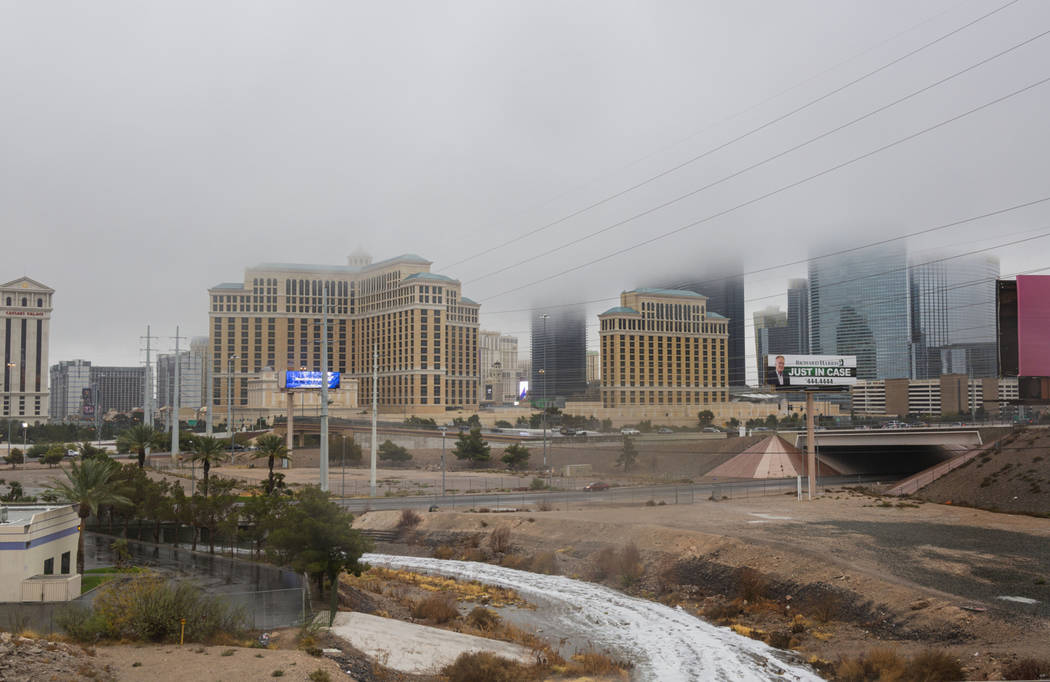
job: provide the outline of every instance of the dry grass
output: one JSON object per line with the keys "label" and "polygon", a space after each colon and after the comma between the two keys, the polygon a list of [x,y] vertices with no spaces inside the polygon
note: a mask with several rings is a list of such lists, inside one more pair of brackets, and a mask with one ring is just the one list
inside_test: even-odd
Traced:
{"label": "dry grass", "polygon": [[422,519],[421,515],[411,509],[403,509],[397,524],[396,529],[403,534],[413,529],[421,523]]}
{"label": "dry grass", "polygon": [[763,574],[752,568],[744,566],[735,571],[735,593],[737,597],[752,602],[756,602],[766,597],[769,589],[769,582]]}
{"label": "dry grass", "polygon": [[842,659],[835,669],[835,679],[841,682],[905,682],[915,680],[926,682],[948,682],[963,679],[964,674],[958,661],[953,657],[941,651],[928,650],[918,654],[909,660],[900,656],[891,648],[878,648],[858,657]]}
{"label": "dry grass", "polygon": [[637,547],[633,542],[629,542],[620,552],[619,561],[619,568],[621,580],[625,586],[630,586],[639,580],[644,572],[644,565],[642,561],[640,552]]}
{"label": "dry grass", "polygon": [[615,550],[611,547],[605,546],[591,557],[591,573],[596,580],[603,580],[614,575],[617,569],[618,562]]}
{"label": "dry grass", "polygon": [[523,682],[540,678],[540,671],[533,666],[527,666],[521,663],[497,656],[488,652],[462,653],[454,663],[443,669],[442,673],[449,682]]}
{"label": "dry grass", "polygon": [[465,620],[465,624],[482,632],[488,633],[496,630],[502,624],[502,618],[496,612],[484,607],[478,606],[473,609],[468,615]]}
{"label": "dry grass", "polygon": [[426,620],[438,624],[446,623],[459,618],[459,613],[455,596],[447,593],[440,593],[427,596],[415,602],[411,610],[413,618]]}
{"label": "dry grass", "polygon": [[530,563],[529,571],[536,573],[540,573],[552,575],[557,575],[557,570],[556,561],[554,552],[543,552],[535,554]]}
{"label": "dry grass", "polygon": [[497,554],[505,554],[509,552],[511,548],[510,534],[510,528],[506,526],[502,526],[493,530],[489,536],[489,546],[492,551]]}
{"label": "dry grass", "polygon": [[1004,667],[1003,672],[1003,680],[1030,680],[1041,679],[1050,677],[1050,660],[1045,659],[1025,658]]}

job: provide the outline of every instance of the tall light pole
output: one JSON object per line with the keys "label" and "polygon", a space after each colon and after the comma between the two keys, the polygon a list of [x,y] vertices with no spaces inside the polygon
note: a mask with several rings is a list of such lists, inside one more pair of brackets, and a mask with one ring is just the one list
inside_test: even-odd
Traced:
{"label": "tall light pole", "polygon": [[322,491],[329,491],[329,478],[328,405],[328,329],[327,306],[327,291],[328,285],[325,281],[322,286],[322,334],[321,357],[320,411],[319,415],[320,425],[320,486]]}
{"label": "tall light pole", "polygon": [[[13,422],[9,417],[8,422],[9,430],[8,437],[8,458],[11,454],[11,442],[12,438]],[[6,372],[11,372],[16,365],[16,363],[12,362],[6,362]]]}
{"label": "tall light pole", "polygon": [[230,453],[232,458],[234,452],[234,436],[232,414],[232,393],[233,361],[239,359],[239,355],[231,354],[228,359],[227,392],[227,428],[230,438]]}
{"label": "tall light pole", "polygon": [[23,433],[23,457],[26,457],[27,443],[27,435],[28,423],[23,421],[22,423]]}
{"label": "tall light pole", "polygon": [[545,313],[541,315],[543,322],[543,366],[540,372],[543,376],[543,411],[542,415],[543,433],[543,461],[545,477],[547,472],[548,458],[547,425],[547,421],[549,398],[547,386],[547,351],[549,343],[547,335],[547,321],[550,315]]}
{"label": "tall light pole", "polygon": [[442,480],[442,497],[446,496],[446,471],[445,448],[445,438],[447,430],[447,426],[440,426],[439,429],[442,434],[442,449],[441,458]]}

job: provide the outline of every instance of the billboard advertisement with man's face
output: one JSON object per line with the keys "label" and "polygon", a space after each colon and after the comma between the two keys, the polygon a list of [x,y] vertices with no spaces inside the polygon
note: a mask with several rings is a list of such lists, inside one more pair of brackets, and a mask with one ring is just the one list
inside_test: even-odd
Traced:
{"label": "billboard advertisement with man's face", "polygon": [[777,390],[833,390],[846,388],[854,384],[857,378],[857,369],[856,356],[802,355],[778,355],[766,356],[765,384]]}

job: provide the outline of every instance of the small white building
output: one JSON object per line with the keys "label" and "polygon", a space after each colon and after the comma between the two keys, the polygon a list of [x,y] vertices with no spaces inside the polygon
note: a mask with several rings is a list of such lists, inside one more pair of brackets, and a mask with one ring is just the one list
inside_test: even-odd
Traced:
{"label": "small white building", "polygon": [[79,597],[81,592],[81,576],[76,572],[79,526],[80,521],[74,505],[21,505],[0,507],[0,602],[45,602],[68,601]]}

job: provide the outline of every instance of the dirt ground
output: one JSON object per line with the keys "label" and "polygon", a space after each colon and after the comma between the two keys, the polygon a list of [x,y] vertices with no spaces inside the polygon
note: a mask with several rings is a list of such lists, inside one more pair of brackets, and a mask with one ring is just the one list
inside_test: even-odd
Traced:
{"label": "dirt ground", "polygon": [[[680,505],[593,508],[566,511],[490,514],[440,512],[424,514],[417,531],[423,545],[403,546],[404,553],[427,551],[428,536],[448,545],[458,535],[487,534],[500,525],[510,527],[515,551],[527,556],[554,552],[556,573],[587,578],[599,550],[634,542],[646,558],[646,576],[638,589],[647,596],[702,605],[729,599],[727,578],[739,567],[751,567],[766,577],[771,614],[744,615],[738,626],[783,627],[782,616],[804,609],[814,622],[812,630],[797,637],[795,649],[828,662],[886,644],[910,654],[930,647],[950,651],[961,659],[974,679],[995,679],[1002,666],[1021,656],[1046,657],[1050,620],[1050,520],[932,504],[915,504],[838,490],[811,503],[784,496]],[[354,525],[365,528],[393,528],[396,512],[369,512]],[[812,606],[832,601],[843,607],[817,626]],[[1000,599],[1019,597],[1036,603]]]}
{"label": "dirt ground", "polygon": [[333,680],[349,679],[337,663],[324,657],[314,657],[302,651],[288,649],[266,650],[238,647],[186,645],[120,645],[97,647],[95,659],[98,664],[110,667],[118,681],[181,682],[188,679],[197,682],[236,682],[242,680],[269,679],[279,669],[283,680],[308,681],[310,673],[319,669],[327,672]]}

